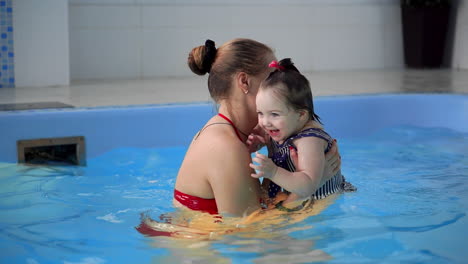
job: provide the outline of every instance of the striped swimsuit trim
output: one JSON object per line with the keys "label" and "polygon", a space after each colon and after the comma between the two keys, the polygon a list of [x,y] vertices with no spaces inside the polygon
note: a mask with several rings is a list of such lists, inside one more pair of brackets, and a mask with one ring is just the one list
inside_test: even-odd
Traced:
{"label": "striped swimsuit trim", "polygon": [[315,199],[322,199],[334,193],[338,192],[343,191],[343,185],[344,181],[340,171],[337,173],[321,187],[312,195]]}

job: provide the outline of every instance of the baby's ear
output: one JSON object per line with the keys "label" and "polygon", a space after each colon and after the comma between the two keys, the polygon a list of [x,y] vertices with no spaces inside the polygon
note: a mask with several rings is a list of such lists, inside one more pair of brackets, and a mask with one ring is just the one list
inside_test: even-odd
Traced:
{"label": "baby's ear", "polygon": [[299,113],[301,118],[306,117],[308,117],[308,111],[303,109],[299,110]]}

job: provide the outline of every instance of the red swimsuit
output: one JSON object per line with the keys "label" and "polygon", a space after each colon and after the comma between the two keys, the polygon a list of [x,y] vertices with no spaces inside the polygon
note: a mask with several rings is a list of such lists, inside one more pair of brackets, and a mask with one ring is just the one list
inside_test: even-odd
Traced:
{"label": "red swimsuit", "polygon": [[218,214],[218,211],[215,199],[207,199],[194,196],[183,193],[177,190],[174,190],[174,198],[180,203],[190,209],[198,211],[206,212],[212,214]]}

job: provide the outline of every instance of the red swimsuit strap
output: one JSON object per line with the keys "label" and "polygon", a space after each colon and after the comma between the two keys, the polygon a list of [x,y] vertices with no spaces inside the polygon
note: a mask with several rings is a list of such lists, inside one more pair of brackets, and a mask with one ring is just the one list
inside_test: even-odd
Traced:
{"label": "red swimsuit strap", "polygon": [[234,129],[235,132],[239,139],[242,141],[242,139],[241,138],[238,130],[234,124],[229,118],[224,115],[220,113],[218,113],[218,116],[222,117],[224,119],[231,124]]}

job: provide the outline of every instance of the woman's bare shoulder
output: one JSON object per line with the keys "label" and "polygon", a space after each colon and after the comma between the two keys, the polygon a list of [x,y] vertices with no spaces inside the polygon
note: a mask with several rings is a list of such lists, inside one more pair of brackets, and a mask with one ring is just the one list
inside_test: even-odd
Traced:
{"label": "woman's bare shoulder", "polygon": [[250,168],[248,166],[250,159],[250,154],[246,145],[241,141],[239,139],[234,132],[232,127],[228,125],[219,125],[219,127],[207,129],[201,134],[197,140],[198,142],[194,146],[197,150],[196,152],[203,155],[204,159],[209,162],[211,170],[215,170],[214,174],[218,174],[220,170],[232,169],[233,170],[238,170],[244,167]]}
{"label": "woman's bare shoulder", "polygon": [[229,150],[242,153],[247,150],[245,143],[239,140],[232,127],[233,126],[222,124],[217,124],[207,128],[198,136],[197,141],[199,141],[200,145],[207,146],[211,151],[222,152]]}

